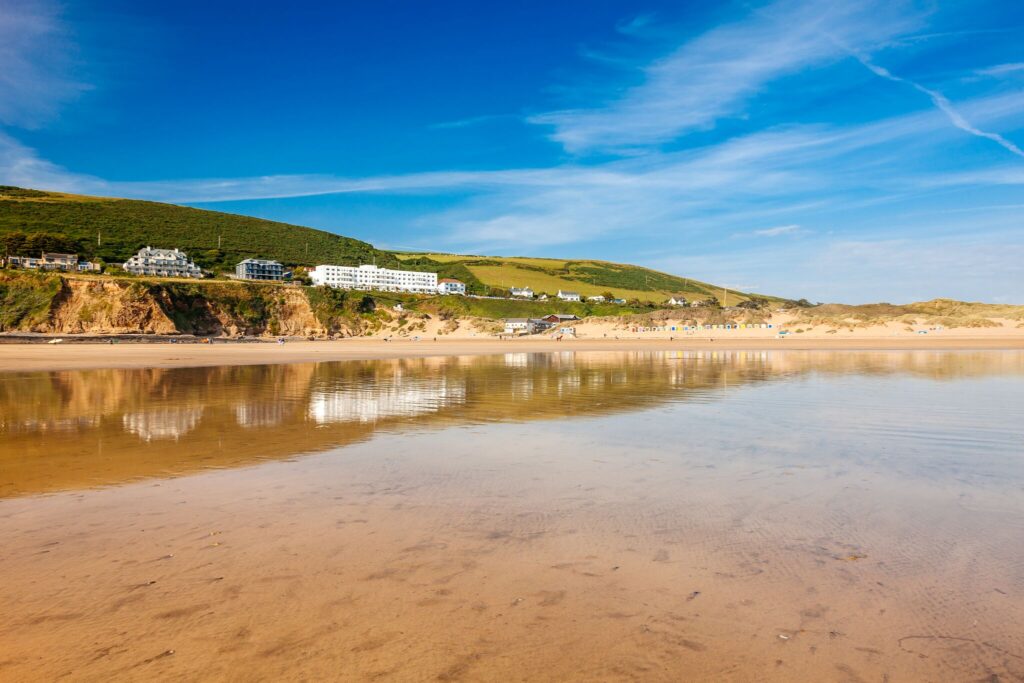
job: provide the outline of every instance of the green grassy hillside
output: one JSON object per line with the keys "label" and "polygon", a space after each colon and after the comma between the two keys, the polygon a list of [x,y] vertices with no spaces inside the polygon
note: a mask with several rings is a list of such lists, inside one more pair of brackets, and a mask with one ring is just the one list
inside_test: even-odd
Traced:
{"label": "green grassy hillside", "polygon": [[0,186],[0,255],[36,255],[41,251],[70,251],[111,264],[120,264],[144,246],[182,249],[203,268],[215,271],[231,270],[238,261],[250,257],[273,258],[289,266],[313,266],[324,263],[350,265],[375,262],[382,266],[437,272],[440,277],[454,277],[466,283],[470,293],[499,295],[510,287],[526,287],[553,295],[560,289],[576,291],[585,296],[608,294],[633,302],[663,303],[668,297],[680,294],[691,300],[714,297],[724,305],[735,305],[755,295],[742,292],[726,292],[722,287],[637,266],[601,261],[514,257],[494,257],[441,254],[397,254],[378,250],[368,243],[319,230],[256,218],[147,201],[95,197]]}
{"label": "green grassy hillside", "polygon": [[671,296],[681,294],[689,300],[697,300],[715,296],[723,305],[734,305],[758,295],[732,291],[727,292],[720,286],[672,275],[638,266],[601,261],[514,257],[473,256],[446,254],[419,254],[395,253],[405,263],[433,262],[453,271],[459,269],[485,288],[504,290],[514,287],[530,287],[538,294],[543,292],[553,296],[559,289],[575,291],[584,296],[600,295],[610,292],[617,298],[661,303]]}
{"label": "green grassy hillside", "polygon": [[210,269],[230,269],[239,261],[249,257],[273,258],[291,266],[324,263],[351,265],[376,261],[381,266],[398,266],[398,261],[391,254],[376,249],[368,243],[319,230],[256,218],[146,201],[92,197],[0,186],[0,239],[7,237],[16,244],[28,237],[30,255],[35,255],[36,245],[52,251],[62,247],[91,258],[99,258],[108,263],[122,263],[142,246],[183,249],[202,267]]}

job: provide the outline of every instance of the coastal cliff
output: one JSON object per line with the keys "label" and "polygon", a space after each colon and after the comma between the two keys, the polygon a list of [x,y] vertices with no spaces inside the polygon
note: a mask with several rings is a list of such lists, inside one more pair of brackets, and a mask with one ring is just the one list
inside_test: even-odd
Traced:
{"label": "coastal cliff", "polygon": [[939,300],[902,305],[880,304],[853,306],[834,304],[775,310],[699,308],[646,309],[609,304],[557,303],[462,297],[440,297],[358,292],[254,282],[158,280],[0,270],[0,333],[26,333],[58,335],[151,334],[233,338],[246,337],[462,337],[491,336],[504,330],[499,320],[511,317],[541,317],[552,312],[573,313],[581,319],[572,324],[577,336],[601,338],[635,335],[644,338],[679,336],[699,324],[707,336],[772,337],[790,333],[805,336],[901,336],[933,333],[978,335],[984,329],[993,334],[1019,335],[1024,328],[1024,307]]}
{"label": "coastal cliff", "polygon": [[341,296],[327,302],[317,300],[302,288],[233,283],[186,283],[74,277],[17,272],[0,273],[0,332],[27,332],[47,334],[187,334],[230,337],[247,336],[354,336],[376,326],[383,314],[367,315],[357,311],[358,303]]}

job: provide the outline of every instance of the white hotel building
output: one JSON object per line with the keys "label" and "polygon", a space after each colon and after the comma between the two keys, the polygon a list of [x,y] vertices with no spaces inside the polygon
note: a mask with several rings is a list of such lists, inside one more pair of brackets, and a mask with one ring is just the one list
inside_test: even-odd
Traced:
{"label": "white hotel building", "polygon": [[370,290],[435,294],[439,291],[437,273],[427,272],[395,270],[380,268],[374,265],[362,265],[358,267],[327,265],[319,265],[309,273],[312,283],[317,286],[324,285],[342,289]]}

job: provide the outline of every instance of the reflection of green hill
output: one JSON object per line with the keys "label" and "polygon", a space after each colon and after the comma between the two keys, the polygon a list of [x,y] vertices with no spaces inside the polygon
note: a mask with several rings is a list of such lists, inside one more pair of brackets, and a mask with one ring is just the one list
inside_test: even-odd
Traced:
{"label": "reflection of green hill", "polygon": [[604,415],[637,410],[670,401],[710,400],[723,388],[817,372],[883,375],[896,373],[938,379],[969,376],[1024,374],[1024,354],[925,352],[852,353],[748,352],[637,352],[633,353],[528,354],[287,365],[7,374],[0,381],[0,496],[109,484],[145,477],[174,475],[205,469],[231,467],[322,450],[366,439],[379,429],[397,430],[446,425]]}

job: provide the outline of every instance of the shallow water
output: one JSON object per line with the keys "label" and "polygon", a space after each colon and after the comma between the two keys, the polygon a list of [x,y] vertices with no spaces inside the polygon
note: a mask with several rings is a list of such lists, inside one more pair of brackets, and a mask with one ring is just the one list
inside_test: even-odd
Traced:
{"label": "shallow water", "polygon": [[528,354],[390,361],[132,371],[114,370],[0,375],[0,679],[109,678],[492,680],[1024,680],[1024,352],[681,352]]}

